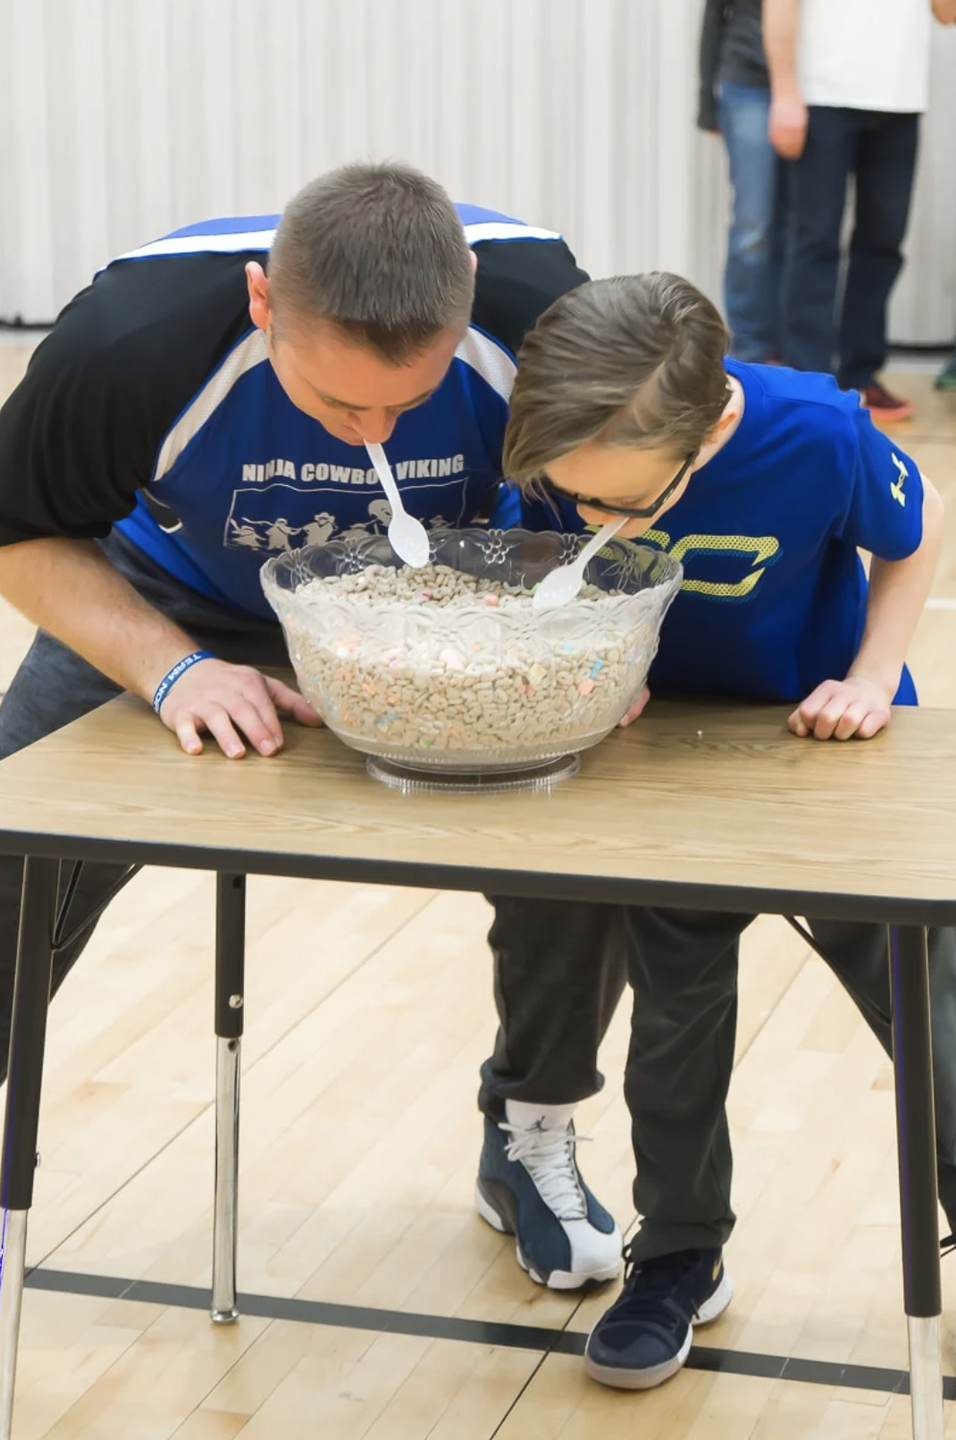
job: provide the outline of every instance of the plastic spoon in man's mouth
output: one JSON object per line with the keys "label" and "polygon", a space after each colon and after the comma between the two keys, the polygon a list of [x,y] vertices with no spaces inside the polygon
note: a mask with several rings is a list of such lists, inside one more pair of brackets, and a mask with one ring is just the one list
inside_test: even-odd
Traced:
{"label": "plastic spoon in man's mouth", "polygon": [[388,538],[396,554],[409,566],[418,568],[428,564],[430,550],[428,534],[421,522],[407,513],[401,500],[397,485],[381,444],[365,442],[367,451],[391,508],[391,517],[388,527]]}

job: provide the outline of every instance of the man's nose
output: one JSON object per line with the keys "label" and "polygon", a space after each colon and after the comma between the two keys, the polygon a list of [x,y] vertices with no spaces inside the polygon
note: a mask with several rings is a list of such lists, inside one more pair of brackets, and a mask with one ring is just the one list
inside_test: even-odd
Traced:
{"label": "man's nose", "polygon": [[363,442],[383,444],[390,438],[395,428],[397,417],[391,412],[385,409],[355,413],[352,417],[352,423],[359,434]]}

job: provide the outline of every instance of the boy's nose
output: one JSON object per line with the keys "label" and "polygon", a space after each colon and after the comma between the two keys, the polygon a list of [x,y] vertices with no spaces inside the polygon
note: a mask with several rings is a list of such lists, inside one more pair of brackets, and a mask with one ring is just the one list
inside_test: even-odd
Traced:
{"label": "boy's nose", "polygon": [[[652,520],[635,517],[627,520],[618,533],[618,538],[635,538],[645,533],[653,524]],[[590,506],[580,505],[576,507],[579,515],[588,525],[600,526],[615,518],[612,514]]]}

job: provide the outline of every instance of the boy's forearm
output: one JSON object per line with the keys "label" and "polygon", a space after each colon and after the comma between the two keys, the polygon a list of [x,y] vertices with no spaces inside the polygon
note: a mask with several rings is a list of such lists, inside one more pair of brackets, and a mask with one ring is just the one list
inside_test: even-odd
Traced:
{"label": "boy's forearm", "polygon": [[903,561],[891,562],[873,557],[864,638],[849,675],[873,680],[885,687],[889,700],[896,694],[912,637],[930,592],[941,550],[943,535],[943,503],[936,489],[924,478],[923,537],[919,549]]}
{"label": "boy's forearm", "polygon": [[800,96],[797,59],[800,0],[764,0],[762,22],[764,46],[772,91],[775,96]]}

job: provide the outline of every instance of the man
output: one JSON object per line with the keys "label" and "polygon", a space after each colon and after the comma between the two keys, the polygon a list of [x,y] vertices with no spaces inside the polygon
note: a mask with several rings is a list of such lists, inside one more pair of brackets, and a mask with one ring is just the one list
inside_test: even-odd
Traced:
{"label": "man", "polygon": [[[956,23],[955,0],[808,0],[764,0],[764,37],[771,84],[770,138],[781,156],[792,161],[789,190],[792,249],[784,295],[784,361],[802,371],[833,371],[843,388],[858,390],[876,423],[908,420],[914,407],[887,390],[878,377],[887,355],[887,303],[902,265],[901,248],[907,227],[915,170],[920,117],[928,103],[932,14],[943,24]],[[838,318],[837,297],[841,257],[840,235],[849,177],[855,184],[855,216],[842,302]]]}
{"label": "man", "polygon": [[[405,166],[352,166],[308,185],[288,206],[276,231],[273,217],[208,222],[178,232],[112,262],[65,310],[0,415],[0,593],[41,628],[0,709],[0,757],[7,756],[128,689],[150,703],[188,755],[199,754],[208,735],[229,758],[273,754],[282,746],[281,712],[306,725],[319,719],[300,696],[256,667],[285,663],[281,632],[258,584],[263,559],[312,537],[384,529],[383,495],[362,442],[386,443],[408,508],[422,519],[466,526],[488,512],[501,481],[501,451],[517,351],[526,331],[557,296],[586,279],[560,237],[469,206],[456,211],[439,185]],[[619,953],[595,976],[576,962],[588,934],[588,907],[557,932],[546,973],[533,973],[527,945],[511,936],[520,902],[500,903],[492,936],[501,1027],[493,1058],[484,1066],[481,1104],[487,1119],[479,1185],[480,1213],[499,1229],[517,1232],[519,1258],[537,1281],[567,1288],[615,1276],[621,1268],[621,1233],[584,1184],[575,1162],[574,1103],[603,1083],[595,1068],[596,1046],[624,985]],[[0,1054],[9,1029],[22,864],[0,861]],[[96,916],[118,875],[115,866],[89,865],[75,897],[76,914]],[[56,960],[55,985],[59,986],[92,932],[94,920]]]}

